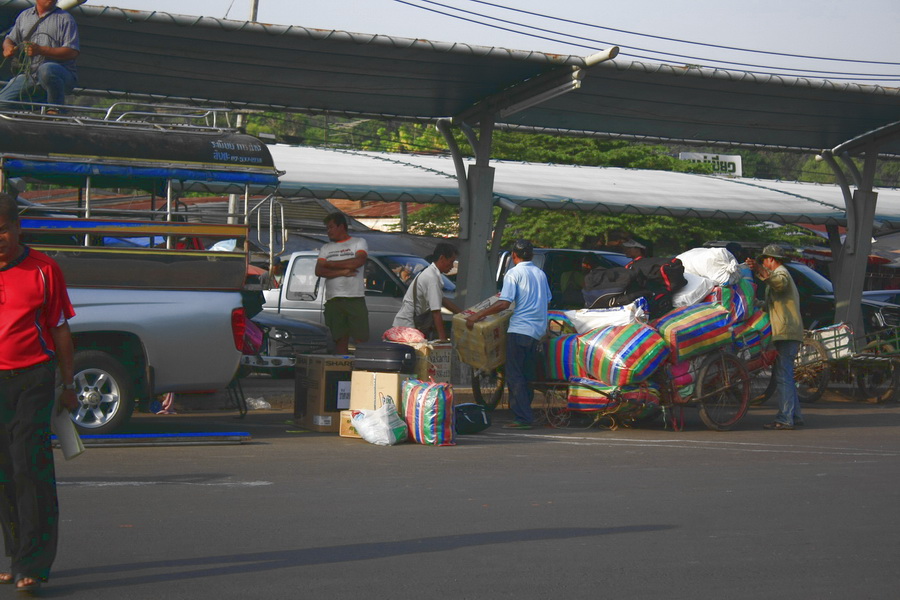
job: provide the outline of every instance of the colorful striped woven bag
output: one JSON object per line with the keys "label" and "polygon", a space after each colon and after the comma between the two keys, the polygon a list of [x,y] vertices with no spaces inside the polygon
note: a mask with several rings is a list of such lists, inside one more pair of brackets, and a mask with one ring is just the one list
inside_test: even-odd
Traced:
{"label": "colorful striped woven bag", "polygon": [[670,347],[675,361],[682,361],[718,348],[725,345],[730,345],[732,341],[731,328],[731,312],[720,305],[713,303],[702,303],[673,310],[651,323]]}
{"label": "colorful striped woven bag", "polygon": [[429,445],[444,446],[455,445],[455,413],[453,402],[452,386],[448,383],[426,382],[414,379],[403,381],[402,388],[404,403],[404,419],[409,429],[410,439],[417,443]]}
{"label": "colorful striped woven bag", "polygon": [[623,386],[643,381],[653,374],[668,357],[670,352],[664,340],[649,326],[639,321],[625,325],[612,326],[595,330],[579,336],[584,368],[591,377],[609,385]]}

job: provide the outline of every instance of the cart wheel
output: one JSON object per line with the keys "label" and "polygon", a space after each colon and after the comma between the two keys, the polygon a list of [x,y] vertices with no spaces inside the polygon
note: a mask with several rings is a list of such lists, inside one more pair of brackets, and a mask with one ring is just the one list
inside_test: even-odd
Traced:
{"label": "cart wheel", "polygon": [[749,404],[758,405],[764,404],[771,397],[774,392],[775,385],[773,375],[772,365],[777,355],[774,350],[767,350],[764,356],[759,359],[764,366],[755,370],[751,364],[751,367],[750,396]]}
{"label": "cart wheel", "polygon": [[494,410],[499,403],[503,395],[505,382],[504,372],[501,368],[491,370],[473,369],[472,376],[472,389],[475,402],[483,406],[489,411]]}
{"label": "cart wheel", "polygon": [[[830,376],[830,371],[827,354],[824,345],[818,340],[808,337],[803,340],[794,362],[794,375],[797,386],[799,401],[806,403],[813,403],[820,399],[828,384]],[[769,396],[774,393],[775,382],[773,377],[770,386]]]}
{"label": "cart wheel", "polygon": [[746,413],[749,399],[750,379],[744,363],[735,355],[725,352],[720,352],[709,357],[700,368],[697,385],[697,399],[700,405],[699,410],[701,418],[708,428],[717,431],[725,431],[734,427]]}
{"label": "cart wheel", "polygon": [[[900,371],[890,357],[879,360],[873,358],[855,366],[853,373],[859,390],[866,398],[874,400],[879,403],[887,402],[893,400],[896,396],[897,391],[900,386]],[[869,344],[861,354],[892,354],[896,352],[893,346],[889,344]]]}
{"label": "cart wheel", "polygon": [[563,428],[567,427],[570,421],[571,414],[568,410],[566,388],[557,386],[552,386],[539,389],[543,398],[543,405],[539,405],[532,407],[535,413],[541,412],[543,417],[535,421],[546,422],[550,427],[559,428]]}

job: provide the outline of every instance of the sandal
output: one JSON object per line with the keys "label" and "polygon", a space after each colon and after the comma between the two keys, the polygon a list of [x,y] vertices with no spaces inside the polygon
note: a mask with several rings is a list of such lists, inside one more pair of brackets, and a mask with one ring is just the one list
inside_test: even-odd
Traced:
{"label": "sandal", "polygon": [[765,424],[763,427],[770,430],[793,430],[795,426],[780,422],[776,421],[774,422]]}
{"label": "sandal", "polygon": [[13,574],[9,572],[0,573],[0,584],[10,584],[14,583],[15,579]]}
{"label": "sandal", "polygon": [[28,593],[34,592],[40,589],[41,585],[40,579],[22,575],[16,577],[16,591]]}

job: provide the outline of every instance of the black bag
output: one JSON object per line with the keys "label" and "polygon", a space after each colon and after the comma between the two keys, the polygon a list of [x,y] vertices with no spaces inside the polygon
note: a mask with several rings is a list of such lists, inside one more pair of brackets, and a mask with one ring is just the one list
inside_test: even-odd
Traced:
{"label": "black bag", "polygon": [[633,301],[637,297],[627,293],[636,280],[636,273],[624,267],[605,268],[599,267],[591,270],[585,277],[583,296],[585,301],[585,306],[589,308],[607,308],[626,305]]}
{"label": "black bag", "polygon": [[472,434],[480,432],[488,428],[491,424],[491,418],[484,406],[474,403],[466,403],[457,405],[454,409],[455,413],[455,432],[458,434]]}
{"label": "black bag", "polygon": [[415,373],[416,354],[414,348],[408,345],[390,342],[368,342],[357,344],[354,359],[352,364],[353,370],[405,373]]}
{"label": "black bag", "polygon": [[655,294],[678,291],[688,284],[684,274],[684,267],[682,262],[679,258],[651,257],[645,257],[632,262],[626,267],[635,273],[635,283],[637,287],[647,290]]}

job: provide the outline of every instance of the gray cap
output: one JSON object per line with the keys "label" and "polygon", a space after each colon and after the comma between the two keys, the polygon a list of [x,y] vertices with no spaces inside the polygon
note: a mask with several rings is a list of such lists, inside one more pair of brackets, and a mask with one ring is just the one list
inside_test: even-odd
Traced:
{"label": "gray cap", "polygon": [[760,261],[767,256],[783,262],[790,262],[790,257],[786,255],[784,248],[776,244],[768,244],[763,249],[758,258]]}
{"label": "gray cap", "polygon": [[633,248],[646,249],[646,246],[637,241],[633,239],[629,239],[621,243],[622,247],[629,247]]}

